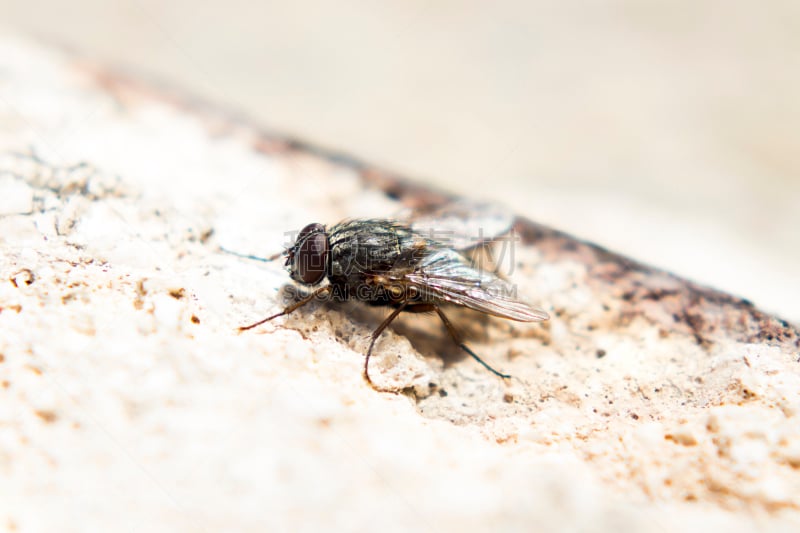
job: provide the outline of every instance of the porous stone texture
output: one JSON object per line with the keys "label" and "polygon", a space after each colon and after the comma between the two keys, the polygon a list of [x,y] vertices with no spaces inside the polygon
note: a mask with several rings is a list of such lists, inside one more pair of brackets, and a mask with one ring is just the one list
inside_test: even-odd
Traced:
{"label": "porous stone texture", "polygon": [[140,83],[58,52],[5,36],[0,44],[0,525],[8,531],[71,531],[458,530],[705,531],[796,530],[800,525],[800,383],[797,328],[737,298],[701,287],[523,219],[514,221],[516,241],[508,275],[523,299],[546,309],[553,318],[543,324],[521,324],[456,310],[450,316],[479,355],[514,378],[500,381],[454,347],[434,316],[404,316],[379,340],[370,370],[377,385],[395,392],[377,393],[361,377],[369,335],[386,312],[361,306],[315,303],[242,335],[236,328],[279,310],[288,276],[280,263],[259,263],[224,253],[220,248],[268,256],[286,244],[286,232],[316,221],[329,224],[348,217],[387,217],[409,208],[422,213],[457,201],[370,166],[273,134],[163,86]]}

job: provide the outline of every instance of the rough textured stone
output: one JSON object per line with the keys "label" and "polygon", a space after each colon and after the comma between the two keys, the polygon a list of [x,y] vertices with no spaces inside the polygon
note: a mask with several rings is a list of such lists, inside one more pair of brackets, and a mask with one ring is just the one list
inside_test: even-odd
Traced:
{"label": "rough textured stone", "polygon": [[456,200],[365,164],[275,135],[167,88],[143,84],[88,65],[62,53],[6,38],[0,40],[0,472],[0,525],[10,530],[315,530],[334,527],[358,530],[550,529],[616,531],[796,529],[800,524],[799,337],[797,327],[759,311],[746,301],[701,287],[523,219],[513,222],[518,237],[511,276],[522,297],[549,310],[553,319],[543,324],[520,324],[454,311],[453,317],[478,353],[514,378],[504,383],[454,349],[434,317],[406,316],[380,339],[373,362],[373,379],[397,394],[373,392],[361,377],[363,355],[381,310],[315,304],[243,335],[235,329],[278,308],[287,276],[279,264],[255,263],[220,252],[220,247],[267,256],[284,244],[284,232],[314,221],[332,223],[347,217],[386,216],[411,208],[420,212],[449,205]]}

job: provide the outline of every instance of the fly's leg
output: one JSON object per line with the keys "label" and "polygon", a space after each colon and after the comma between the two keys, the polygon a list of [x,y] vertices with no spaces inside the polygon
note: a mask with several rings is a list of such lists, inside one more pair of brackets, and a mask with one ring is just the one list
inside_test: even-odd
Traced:
{"label": "fly's leg", "polygon": [[389,325],[407,306],[407,302],[403,302],[396,308],[392,312],[378,327],[373,333],[369,347],[366,356],[364,366],[364,376],[369,385],[374,389],[378,390],[370,378],[368,368],[369,362],[373,348],[377,340],[382,333]]}
{"label": "fly's leg", "polygon": [[407,307],[405,311],[410,312],[421,313],[435,311],[438,315],[445,326],[452,339],[457,345],[485,368],[495,375],[504,379],[508,379],[512,376],[497,371],[484,361],[467,346],[462,340],[452,324],[438,305],[434,304],[415,304]]}
{"label": "fly's leg", "polygon": [[275,260],[281,257],[286,255],[286,251],[277,253],[265,258],[258,256],[236,252],[225,248],[219,245],[219,250],[225,253],[238,257],[257,261],[264,262],[270,262]]}
{"label": "fly's leg", "polygon": [[492,373],[501,378],[506,379],[510,378],[512,376],[497,371],[484,361],[476,354],[463,342],[450,321],[439,307],[439,306],[434,305],[432,306],[444,324],[454,342],[463,350],[484,367]]}
{"label": "fly's leg", "polygon": [[317,289],[307,296],[300,300],[288,306],[282,311],[252,324],[245,326],[238,327],[239,332],[245,331],[254,328],[275,318],[289,314],[304,305],[310,302],[321,294],[330,292],[332,286],[328,285],[327,286],[321,287]]}

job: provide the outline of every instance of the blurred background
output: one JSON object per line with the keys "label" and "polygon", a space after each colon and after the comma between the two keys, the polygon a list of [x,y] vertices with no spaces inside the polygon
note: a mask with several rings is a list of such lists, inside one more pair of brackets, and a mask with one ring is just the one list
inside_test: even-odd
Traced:
{"label": "blurred background", "polygon": [[243,111],[268,127],[403,172],[422,182],[469,196],[499,201],[521,214],[698,281],[747,297],[766,309],[800,323],[800,5],[797,0],[747,1],[632,0],[592,1],[297,1],[293,2],[112,0],[0,1],[0,30],[30,35],[113,65],[168,80],[222,106]]}

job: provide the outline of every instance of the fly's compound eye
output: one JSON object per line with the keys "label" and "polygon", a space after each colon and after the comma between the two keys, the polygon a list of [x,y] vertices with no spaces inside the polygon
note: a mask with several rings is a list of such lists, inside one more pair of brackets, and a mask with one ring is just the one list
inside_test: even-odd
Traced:
{"label": "fly's compound eye", "polygon": [[319,283],[325,277],[329,247],[328,238],[324,231],[323,224],[308,224],[299,234],[296,242],[292,260],[291,277],[295,280],[304,284],[311,285]]}
{"label": "fly's compound eye", "polygon": [[318,223],[312,223],[305,226],[298,234],[296,240],[297,245],[313,233],[324,233],[325,228],[322,224]]}

